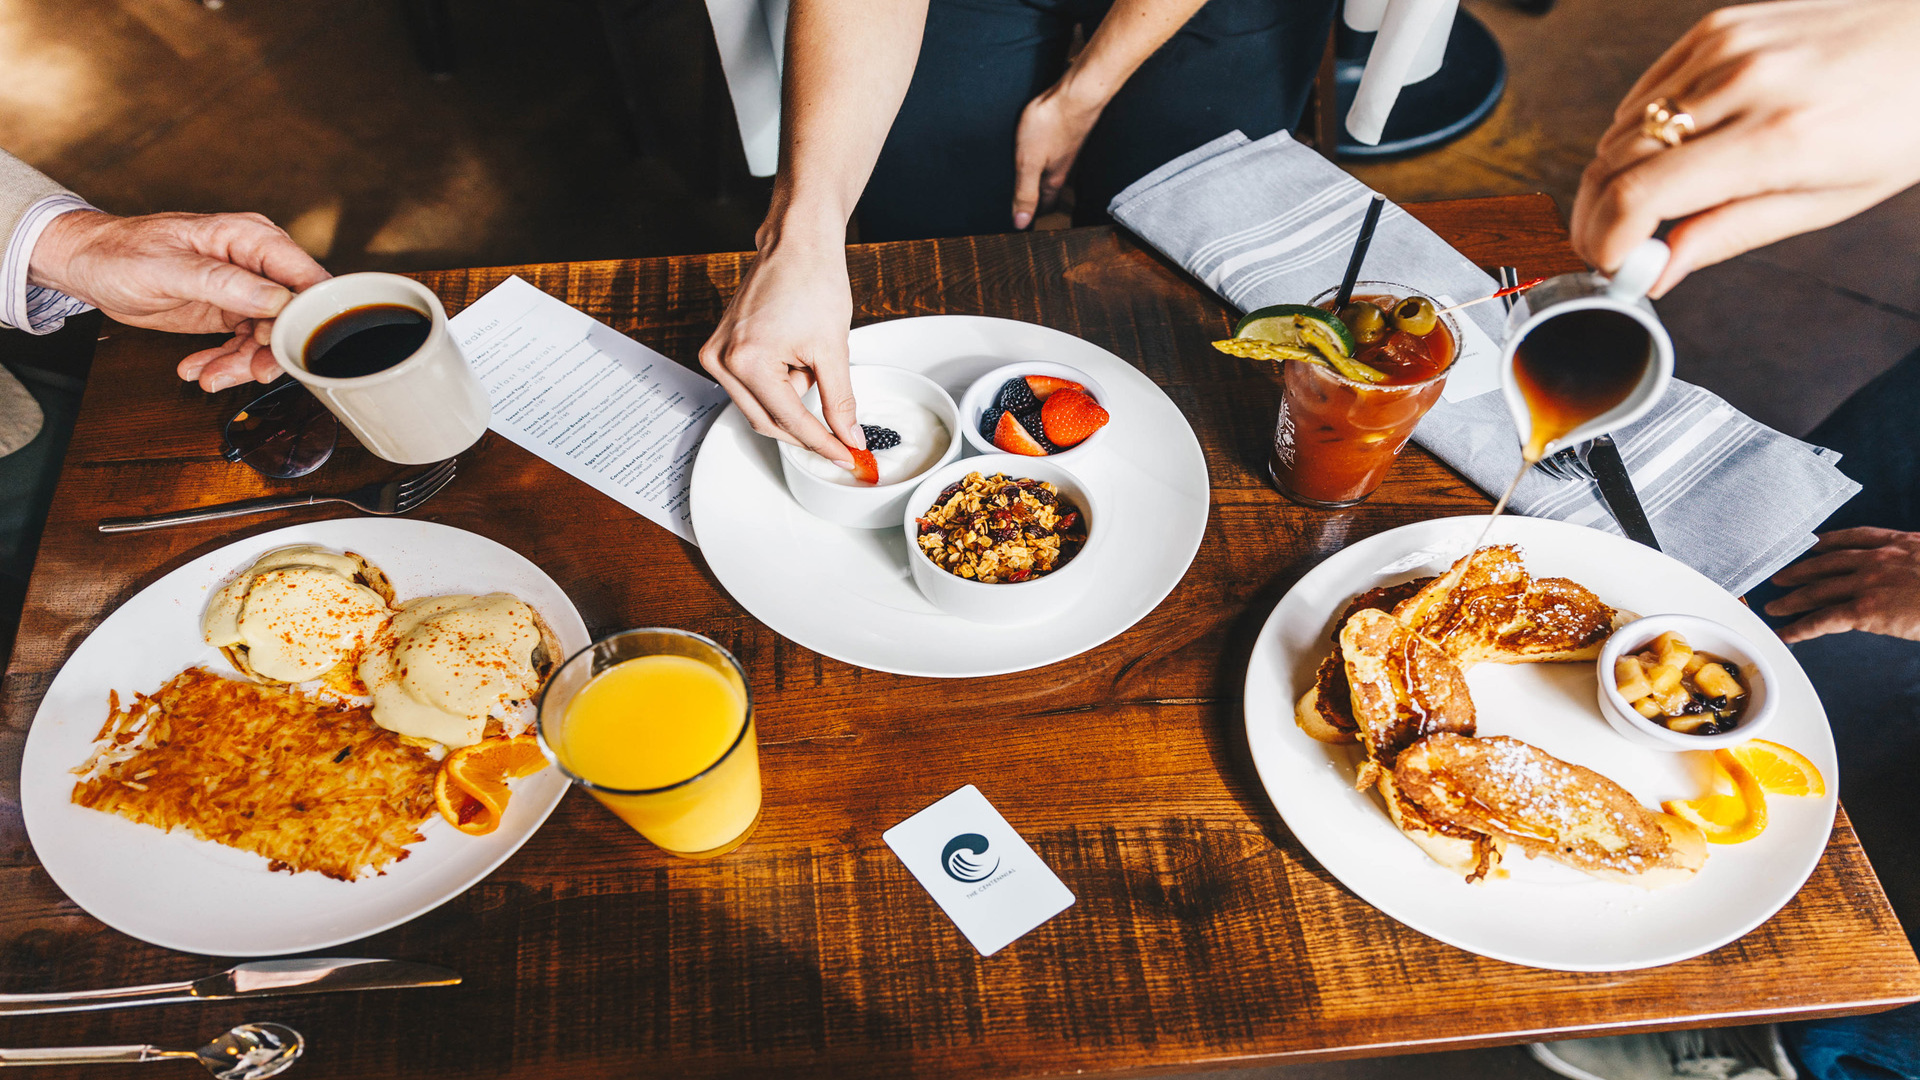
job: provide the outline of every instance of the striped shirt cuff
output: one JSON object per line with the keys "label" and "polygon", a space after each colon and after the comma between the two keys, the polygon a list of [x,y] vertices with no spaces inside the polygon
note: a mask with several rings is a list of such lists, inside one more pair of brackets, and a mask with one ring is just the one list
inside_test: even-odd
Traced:
{"label": "striped shirt cuff", "polygon": [[0,261],[0,323],[38,335],[50,333],[60,328],[67,317],[90,309],[92,305],[52,289],[28,285],[28,267],[33,248],[48,225],[59,215],[76,210],[95,210],[91,205],[74,195],[61,193],[43,198],[31,205],[21,217],[6,245],[4,256]]}

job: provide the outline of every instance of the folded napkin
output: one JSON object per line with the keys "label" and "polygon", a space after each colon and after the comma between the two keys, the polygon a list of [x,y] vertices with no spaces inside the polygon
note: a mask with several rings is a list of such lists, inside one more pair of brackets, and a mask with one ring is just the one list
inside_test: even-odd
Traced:
{"label": "folded napkin", "polygon": [[[1268,304],[1306,301],[1340,281],[1371,191],[1283,131],[1254,143],[1236,131],[1166,164],[1119,194],[1108,209],[1115,218],[1243,311]],[[1839,454],[1781,434],[1748,418],[1706,390],[1678,381],[1647,417],[1614,435],[1663,549],[1739,596],[1813,544],[1812,530],[1860,488],[1835,468]],[[1491,302],[1460,312],[1464,340],[1444,396],[1418,427],[1413,438],[1484,491],[1498,495],[1521,465],[1518,435],[1498,387],[1498,342],[1505,332],[1502,305]],[[1397,206],[1386,206],[1360,276],[1410,284],[1445,302],[1486,295],[1496,287],[1491,278]],[[1511,504],[1514,512],[1620,531],[1593,483],[1558,481],[1535,470],[1522,481]]]}
{"label": "folded napkin", "polygon": [[1359,143],[1377,146],[1402,88],[1434,76],[1440,69],[1456,17],[1458,0],[1346,0],[1341,18],[1355,31],[1376,33],[1354,100],[1344,121],[1348,133]]}
{"label": "folded napkin", "polygon": [[[1839,453],[1808,444],[1758,423],[1703,388],[1676,379],[1651,414],[1613,434],[1662,550],[1706,575],[1736,596],[1746,593],[1814,544],[1813,530],[1861,487],[1836,469]],[[1502,395],[1488,393],[1464,402],[1439,402],[1418,427],[1415,439],[1485,492],[1502,492],[1522,463],[1517,434]],[[1616,533],[1621,531],[1593,482],[1557,480],[1535,468],[1520,482],[1510,505],[1515,513],[1570,522]]]}

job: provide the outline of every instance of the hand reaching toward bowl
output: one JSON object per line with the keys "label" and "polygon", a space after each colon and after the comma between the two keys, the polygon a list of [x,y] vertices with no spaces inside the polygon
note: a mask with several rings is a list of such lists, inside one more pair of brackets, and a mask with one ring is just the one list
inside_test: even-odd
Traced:
{"label": "hand reaching toward bowl", "polygon": [[1864,527],[1824,533],[1806,558],[1775,575],[1772,582],[1794,590],[1765,606],[1768,613],[1776,616],[1803,615],[1780,631],[1781,638],[1791,644],[1827,634],[1856,630],[1920,641],[1920,533]]}

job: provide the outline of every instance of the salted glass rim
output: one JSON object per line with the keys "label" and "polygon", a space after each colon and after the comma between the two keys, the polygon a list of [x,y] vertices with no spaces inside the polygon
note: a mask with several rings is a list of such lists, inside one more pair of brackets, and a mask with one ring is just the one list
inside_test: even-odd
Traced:
{"label": "salted glass rim", "polygon": [[[1384,385],[1365,382],[1347,377],[1323,362],[1312,365],[1321,369],[1320,374],[1352,387],[1376,393],[1403,393],[1421,390],[1445,379],[1461,359],[1465,346],[1460,324],[1452,313],[1444,313],[1437,316],[1447,324],[1454,343],[1454,355],[1444,370],[1418,383]],[[1354,287],[1356,292],[1363,286],[1387,286],[1406,291],[1399,299],[1425,294],[1399,283],[1380,280],[1356,280]],[[1319,307],[1320,302],[1337,294],[1339,288],[1335,286],[1322,291],[1309,302],[1311,306]]]}

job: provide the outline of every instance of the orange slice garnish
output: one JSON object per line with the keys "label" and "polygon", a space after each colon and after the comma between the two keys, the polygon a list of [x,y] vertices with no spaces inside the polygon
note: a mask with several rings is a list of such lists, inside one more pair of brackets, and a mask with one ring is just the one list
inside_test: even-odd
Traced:
{"label": "orange slice garnish", "polygon": [[459,830],[470,835],[484,835],[498,828],[511,794],[508,781],[533,774],[548,765],[531,733],[507,738],[493,738],[450,752],[435,779],[435,800],[441,815]]}
{"label": "orange slice garnish", "polygon": [[1813,763],[1800,753],[1786,746],[1765,740],[1754,739],[1729,748],[1729,752],[1754,775],[1762,790],[1767,794],[1793,796],[1823,796],[1826,790],[1823,777]]}
{"label": "orange slice garnish", "polygon": [[1715,750],[1714,755],[1714,790],[1697,799],[1668,801],[1662,804],[1666,812],[1698,826],[1710,844],[1738,844],[1753,839],[1765,830],[1768,818],[1764,791],[1756,776],[1729,750]]}

